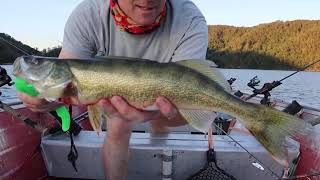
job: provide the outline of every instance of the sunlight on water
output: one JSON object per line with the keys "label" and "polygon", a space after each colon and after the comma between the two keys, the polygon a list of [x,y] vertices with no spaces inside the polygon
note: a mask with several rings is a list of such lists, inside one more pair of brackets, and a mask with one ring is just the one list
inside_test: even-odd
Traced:
{"label": "sunlight on water", "polygon": [[[271,96],[288,102],[295,100],[301,104],[316,108],[320,108],[320,72],[299,72],[293,76],[283,81],[283,84],[277,87],[271,92]],[[232,77],[238,79],[233,83],[233,88],[241,90],[243,92],[252,93],[251,88],[248,87],[247,84],[254,76],[258,76],[258,78],[261,82],[259,88],[266,82],[271,82],[275,80],[279,80],[294,72],[295,71],[288,71],[266,70],[258,70],[236,69],[221,69],[221,72],[225,75],[226,79],[230,79]],[[0,88],[2,94],[0,100],[7,102],[11,102],[17,99],[17,95],[16,91],[13,87],[5,86]],[[12,74],[12,66],[8,65],[3,65],[2,67],[6,68],[10,76],[14,79],[14,77]]]}

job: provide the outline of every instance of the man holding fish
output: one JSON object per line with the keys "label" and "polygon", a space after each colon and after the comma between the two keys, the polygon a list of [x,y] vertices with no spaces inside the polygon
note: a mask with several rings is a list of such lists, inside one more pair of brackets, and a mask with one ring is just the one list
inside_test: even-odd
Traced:
{"label": "man holding fish", "polygon": [[[71,14],[66,24],[62,49],[59,58],[68,59],[87,58],[95,56],[120,56],[151,60],[163,63],[174,62],[189,59],[205,59],[208,42],[208,38],[207,25],[205,19],[197,7],[189,0],[84,0]],[[153,132],[166,132],[168,126],[176,126],[183,125],[187,123],[178,111],[173,103],[169,100],[162,96],[158,97],[154,100],[155,108],[159,111],[154,111],[142,110],[146,107],[139,107],[120,96],[116,95],[107,99],[101,99],[98,103],[108,115],[107,127],[108,129],[108,136],[105,140],[103,147],[103,154],[107,179],[125,179],[127,170],[129,140],[133,123],[137,123],[150,122]],[[27,107],[34,111],[45,112],[54,110],[62,104],[58,102],[49,102],[45,99],[30,97],[24,94],[18,94]]]}

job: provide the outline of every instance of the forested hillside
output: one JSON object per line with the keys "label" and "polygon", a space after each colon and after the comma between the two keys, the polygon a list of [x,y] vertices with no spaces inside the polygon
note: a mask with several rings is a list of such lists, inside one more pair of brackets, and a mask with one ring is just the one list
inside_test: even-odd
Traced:
{"label": "forested hillside", "polygon": [[35,55],[48,56],[52,57],[56,57],[59,55],[61,48],[60,46],[44,49],[41,52],[37,49],[31,47],[21,42],[16,40],[12,37],[9,35],[2,33],[0,33],[0,64],[11,63],[15,60],[18,56],[25,55],[25,53]]}
{"label": "forested hillside", "polygon": [[16,40],[12,37],[9,35],[2,33],[0,33],[0,64],[7,63],[11,63],[19,56],[24,55],[23,51],[27,52],[29,54],[40,54],[40,52],[39,51],[35,49],[30,47],[31,46],[26,45],[21,42]]}
{"label": "forested hillside", "polygon": [[[271,69],[298,69],[320,58],[320,21],[316,21],[296,20],[298,21],[283,22],[279,21],[267,24],[263,24],[253,27],[212,26],[209,26],[209,48],[207,56],[208,58],[213,60],[222,67],[227,68],[248,68]],[[311,70],[320,70],[320,63],[308,69]]]}
{"label": "forested hillside", "polygon": [[[209,45],[207,57],[215,62],[222,68],[243,68],[266,69],[288,69],[292,70],[299,69],[316,60],[320,59],[320,21],[297,20],[295,21],[281,22],[281,21],[250,27],[237,27],[218,25],[211,25],[208,27],[209,31]],[[34,54],[46,56],[57,56],[62,48],[60,46],[49,48],[39,51],[26,45],[4,33],[0,33],[0,37],[6,40],[30,54]],[[18,56],[24,54],[0,40],[0,63],[5,63],[12,62]],[[313,70],[320,71],[320,63],[318,63],[307,70]]]}

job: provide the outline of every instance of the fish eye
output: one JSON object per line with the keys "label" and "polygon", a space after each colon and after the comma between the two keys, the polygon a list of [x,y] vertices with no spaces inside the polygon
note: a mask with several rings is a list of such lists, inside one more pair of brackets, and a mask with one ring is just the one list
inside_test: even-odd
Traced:
{"label": "fish eye", "polygon": [[32,58],[30,62],[30,64],[37,65],[39,64],[39,61],[37,59],[33,58]]}
{"label": "fish eye", "polygon": [[41,60],[40,62],[36,57],[27,57],[25,60],[27,64],[31,65],[36,66],[41,64]]}

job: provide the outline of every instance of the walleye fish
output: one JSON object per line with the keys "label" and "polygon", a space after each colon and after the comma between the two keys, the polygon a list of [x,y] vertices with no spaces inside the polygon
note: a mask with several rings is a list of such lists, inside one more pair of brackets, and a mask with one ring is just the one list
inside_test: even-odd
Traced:
{"label": "walleye fish", "polygon": [[286,162],[286,155],[284,146],[287,137],[302,136],[308,135],[312,129],[310,125],[293,116],[265,106],[245,102],[230,94],[230,87],[222,77],[218,70],[208,66],[207,61],[195,60],[187,60],[174,63],[160,63],[153,61],[129,58],[110,57],[102,59],[90,59],[62,60],[54,58],[27,56],[17,57],[14,63],[14,74],[19,77],[34,85],[41,97],[51,100],[55,100],[59,98],[76,97],[79,103],[88,105],[88,109],[91,123],[95,130],[99,130],[100,126],[100,120],[103,113],[96,104],[98,100],[105,98],[109,98],[116,95],[124,97],[130,103],[144,107],[152,105],[157,97],[163,96],[170,100],[177,107],[180,114],[194,127],[202,132],[206,132],[212,123],[212,112],[223,112],[239,118],[246,127],[267,150],[280,162]]}

